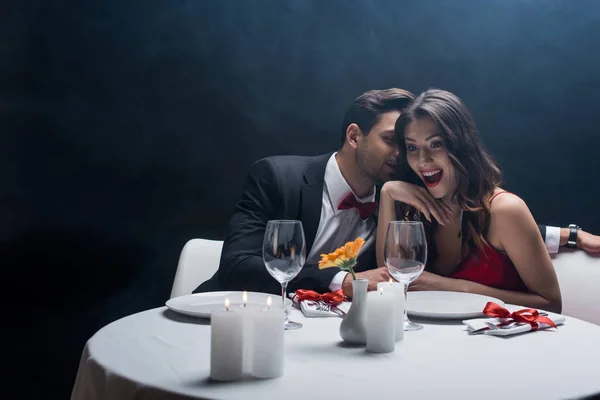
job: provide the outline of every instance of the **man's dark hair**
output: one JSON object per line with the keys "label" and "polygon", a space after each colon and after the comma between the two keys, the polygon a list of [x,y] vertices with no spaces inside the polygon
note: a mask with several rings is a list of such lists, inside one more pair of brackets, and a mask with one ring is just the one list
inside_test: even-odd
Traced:
{"label": "man's dark hair", "polygon": [[372,128],[378,121],[382,114],[392,111],[401,111],[408,106],[411,101],[416,97],[406,90],[395,88],[380,90],[371,90],[364,93],[354,100],[352,104],[346,112],[343,120],[341,138],[342,147],[346,139],[346,132],[349,125],[353,123],[357,124],[365,136],[368,135]]}

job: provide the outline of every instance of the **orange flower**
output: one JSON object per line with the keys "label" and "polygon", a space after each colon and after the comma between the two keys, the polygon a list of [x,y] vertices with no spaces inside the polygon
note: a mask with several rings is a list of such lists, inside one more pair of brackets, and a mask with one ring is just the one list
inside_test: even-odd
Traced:
{"label": "orange flower", "polygon": [[343,270],[348,270],[352,275],[355,280],[354,267],[356,264],[356,258],[360,250],[364,244],[364,240],[359,237],[355,241],[346,243],[345,245],[328,254],[321,254],[321,259],[318,264],[319,269],[334,267],[338,267]]}
{"label": "orange flower", "polygon": [[357,256],[360,250],[364,244],[364,240],[360,237],[359,237],[353,242],[349,242],[345,244],[345,252],[348,258],[353,258],[354,260]]}

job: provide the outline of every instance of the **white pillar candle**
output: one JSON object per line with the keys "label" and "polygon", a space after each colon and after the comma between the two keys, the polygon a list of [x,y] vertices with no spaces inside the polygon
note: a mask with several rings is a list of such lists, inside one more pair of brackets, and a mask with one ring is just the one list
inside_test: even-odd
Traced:
{"label": "white pillar candle", "polygon": [[238,311],[242,314],[243,318],[244,333],[243,336],[244,345],[243,352],[243,371],[244,375],[251,374],[252,365],[253,341],[253,317],[257,310],[248,306],[248,296],[245,290],[242,295],[242,303]]}
{"label": "white pillar candle", "polygon": [[391,280],[388,282],[381,282],[377,284],[377,290],[384,287],[384,291],[389,291],[393,293],[396,297],[396,305],[395,316],[396,320],[395,331],[395,338],[396,342],[403,340],[404,336],[404,315],[405,303],[404,284]]}
{"label": "white pillar candle", "polygon": [[244,319],[243,314],[234,310],[230,309],[230,302],[228,297],[225,302],[225,310],[216,312],[211,314],[211,352],[210,375],[213,380],[226,381],[241,379],[243,377],[244,353]]}
{"label": "white pillar candle", "polygon": [[378,291],[367,293],[367,298],[366,317],[367,321],[366,330],[366,350],[375,353],[388,353],[394,351],[395,347],[395,336],[396,318],[395,318],[397,298],[391,291],[384,291],[382,286]]}
{"label": "white pillar candle", "polygon": [[275,378],[283,375],[284,361],[284,324],[285,318],[283,308],[278,307],[274,308],[271,307],[271,297],[269,296],[267,300],[267,306],[264,310],[256,311],[253,315],[253,333],[252,376],[259,378]]}

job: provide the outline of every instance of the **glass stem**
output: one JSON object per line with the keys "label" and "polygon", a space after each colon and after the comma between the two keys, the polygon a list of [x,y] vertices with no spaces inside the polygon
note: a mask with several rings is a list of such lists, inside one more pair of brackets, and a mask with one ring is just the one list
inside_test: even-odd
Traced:
{"label": "glass stem", "polygon": [[283,282],[282,284],[281,282],[282,292],[282,305],[284,312],[285,323],[287,326],[288,322],[288,315],[287,310],[285,306],[285,301],[287,292],[287,288],[288,282]]}
{"label": "glass stem", "polygon": [[405,300],[404,309],[404,321],[409,321],[407,314],[407,306],[406,308],[407,300],[407,293],[409,284],[407,283],[403,283],[404,287]]}

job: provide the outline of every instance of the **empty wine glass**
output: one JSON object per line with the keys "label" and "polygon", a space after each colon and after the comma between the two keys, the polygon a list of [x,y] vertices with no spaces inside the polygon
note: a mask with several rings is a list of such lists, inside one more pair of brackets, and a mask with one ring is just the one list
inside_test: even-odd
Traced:
{"label": "empty wine glass", "polygon": [[411,322],[408,318],[406,310],[407,292],[409,284],[418,278],[423,271],[427,260],[427,244],[423,224],[418,221],[390,221],[387,229],[384,250],[385,263],[391,276],[404,285],[405,297],[405,320],[404,327],[405,331],[410,331],[422,329],[422,325]]}
{"label": "empty wine glass", "polygon": [[292,220],[273,220],[267,222],[263,243],[263,258],[267,270],[271,276],[280,282],[282,290],[282,298],[285,317],[285,329],[297,329],[303,327],[300,323],[289,321],[285,303],[287,285],[301,270],[304,265],[306,257],[305,239],[302,225],[300,221]]}

